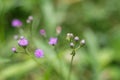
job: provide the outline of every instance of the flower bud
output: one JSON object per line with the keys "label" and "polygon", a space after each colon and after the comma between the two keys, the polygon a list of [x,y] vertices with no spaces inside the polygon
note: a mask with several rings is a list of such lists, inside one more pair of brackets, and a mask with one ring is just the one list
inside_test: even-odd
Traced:
{"label": "flower bud", "polygon": [[51,37],[49,40],[49,44],[53,46],[57,44],[58,40],[58,38]]}
{"label": "flower bud", "polygon": [[77,36],[75,37],[74,38],[75,41],[79,41],[79,37]]}
{"label": "flower bud", "polygon": [[27,23],[31,23],[33,20],[33,16],[29,16],[27,20],[26,21]]}
{"label": "flower bud", "polygon": [[29,43],[27,39],[23,37],[21,37],[18,41],[18,45],[22,47],[26,47]]}
{"label": "flower bud", "polygon": [[71,48],[75,48],[73,47],[75,46],[73,42],[71,42],[70,45]]}
{"label": "flower bud", "polygon": [[59,35],[61,33],[62,29],[62,28],[63,27],[60,26],[56,27],[56,33]]}
{"label": "flower bud", "polygon": [[36,58],[40,58],[44,57],[44,53],[42,49],[36,49],[34,53],[36,57]]}
{"label": "flower bud", "polygon": [[46,34],[46,33],[45,29],[41,29],[40,31],[40,35],[45,36]]}
{"label": "flower bud", "polygon": [[14,35],[14,39],[17,40],[18,40],[18,35]]}
{"label": "flower bud", "polygon": [[83,46],[84,46],[86,42],[85,41],[84,39],[80,41],[80,45]]}
{"label": "flower bud", "polygon": [[67,33],[67,35],[66,39],[69,40],[75,36],[71,33]]}
{"label": "flower bud", "polygon": [[13,27],[21,27],[23,23],[18,19],[13,19],[11,24],[12,24]]}
{"label": "flower bud", "polygon": [[27,19],[26,21],[27,23],[31,23],[31,20]]}
{"label": "flower bud", "polygon": [[29,16],[28,19],[32,21],[33,20],[33,16]]}
{"label": "flower bud", "polygon": [[12,50],[12,52],[16,53],[17,52],[15,47],[13,47]]}

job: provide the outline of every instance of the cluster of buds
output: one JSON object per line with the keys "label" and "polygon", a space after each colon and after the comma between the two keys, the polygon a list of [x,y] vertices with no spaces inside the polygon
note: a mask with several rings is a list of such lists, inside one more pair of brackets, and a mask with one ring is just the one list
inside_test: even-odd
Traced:
{"label": "cluster of buds", "polygon": [[80,49],[79,48],[84,46],[86,42],[85,41],[84,39],[79,40],[81,39],[77,36],[75,36],[71,33],[67,33],[67,37],[66,38],[69,42],[70,47],[73,49],[72,55],[76,55],[75,54],[76,49]]}
{"label": "cluster of buds", "polygon": [[[23,53],[28,53],[26,54],[32,53],[28,51],[28,47],[29,43],[28,39],[23,36],[19,37],[18,35],[14,35],[14,39],[18,41],[17,43],[19,44],[17,45],[24,49]],[[44,56],[44,51],[41,49],[36,49],[34,52],[35,57],[40,58]],[[22,25],[22,23],[19,19],[15,19],[11,21],[13,22],[11,23],[13,27],[21,27]],[[33,16],[29,16],[26,21],[27,23],[31,23],[33,20]],[[11,49],[13,53],[21,53],[21,51],[19,52],[16,47],[14,47]],[[43,36],[45,34],[46,33],[42,30],[41,32]]]}

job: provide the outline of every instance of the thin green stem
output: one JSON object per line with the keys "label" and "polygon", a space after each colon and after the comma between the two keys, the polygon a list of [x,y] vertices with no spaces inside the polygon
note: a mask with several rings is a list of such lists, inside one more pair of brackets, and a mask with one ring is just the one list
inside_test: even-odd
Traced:
{"label": "thin green stem", "polygon": [[38,65],[42,65],[35,59],[35,57],[31,55],[27,48],[25,48],[25,50],[26,54],[30,56]]}
{"label": "thin green stem", "polygon": [[81,46],[79,45],[75,50],[75,51],[79,49]]}
{"label": "thin green stem", "polygon": [[[56,55],[59,61],[59,66],[60,74],[62,74],[62,64],[59,53],[57,52],[56,47],[55,45],[54,48],[54,49],[56,53]],[[61,76],[60,78],[62,79]]]}
{"label": "thin green stem", "polygon": [[30,31],[30,36],[32,39],[33,34],[32,33],[32,24],[31,22]]}
{"label": "thin green stem", "polygon": [[73,61],[75,55],[73,54],[72,53],[71,63],[70,64],[70,68],[68,76],[68,79],[66,80],[70,80],[71,79],[70,75],[71,76],[72,67]]}

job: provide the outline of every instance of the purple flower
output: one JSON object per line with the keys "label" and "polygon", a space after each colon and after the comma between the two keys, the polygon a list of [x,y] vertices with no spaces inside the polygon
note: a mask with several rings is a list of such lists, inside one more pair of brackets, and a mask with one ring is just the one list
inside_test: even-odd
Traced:
{"label": "purple flower", "polygon": [[23,47],[26,47],[29,43],[27,39],[23,37],[18,40],[18,44]]}
{"label": "purple flower", "polygon": [[39,49],[36,49],[34,53],[37,58],[40,58],[44,57],[44,54],[43,50]]}
{"label": "purple flower", "polygon": [[56,38],[50,38],[49,43],[49,44],[54,46],[55,45],[57,44],[57,40],[59,39]]}
{"label": "purple flower", "polygon": [[13,46],[12,50],[15,54],[16,52],[16,48],[14,47]]}
{"label": "purple flower", "polygon": [[46,35],[46,31],[43,29],[41,29],[40,32],[41,35],[44,36]]}
{"label": "purple flower", "polygon": [[22,22],[18,19],[14,19],[13,21],[12,19],[12,26],[15,27],[21,27],[22,26]]}

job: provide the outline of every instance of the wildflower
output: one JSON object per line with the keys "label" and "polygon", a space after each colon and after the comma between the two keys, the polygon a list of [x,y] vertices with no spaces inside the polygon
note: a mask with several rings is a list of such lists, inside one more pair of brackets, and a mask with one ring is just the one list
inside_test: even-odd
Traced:
{"label": "wildflower", "polygon": [[67,35],[66,39],[69,41],[75,36],[71,33],[67,33]]}
{"label": "wildflower", "polygon": [[44,57],[44,54],[43,50],[39,49],[36,49],[34,53],[37,58],[40,58]]}
{"label": "wildflower", "polygon": [[12,50],[12,52],[16,53],[17,52],[15,47],[13,47]]}
{"label": "wildflower", "polygon": [[83,46],[84,46],[86,42],[85,41],[84,39],[80,41],[80,45]]}
{"label": "wildflower", "polygon": [[18,44],[23,47],[25,47],[29,44],[27,39],[23,37],[22,37],[18,40]]}
{"label": "wildflower", "polygon": [[12,26],[15,27],[21,27],[22,26],[22,22],[18,19],[14,19],[12,22]]}
{"label": "wildflower", "polygon": [[54,46],[55,45],[57,44],[57,40],[59,39],[56,38],[50,38],[49,43],[49,44]]}
{"label": "wildflower", "polygon": [[43,29],[41,29],[40,32],[41,35],[44,36],[46,35],[46,31]]}

